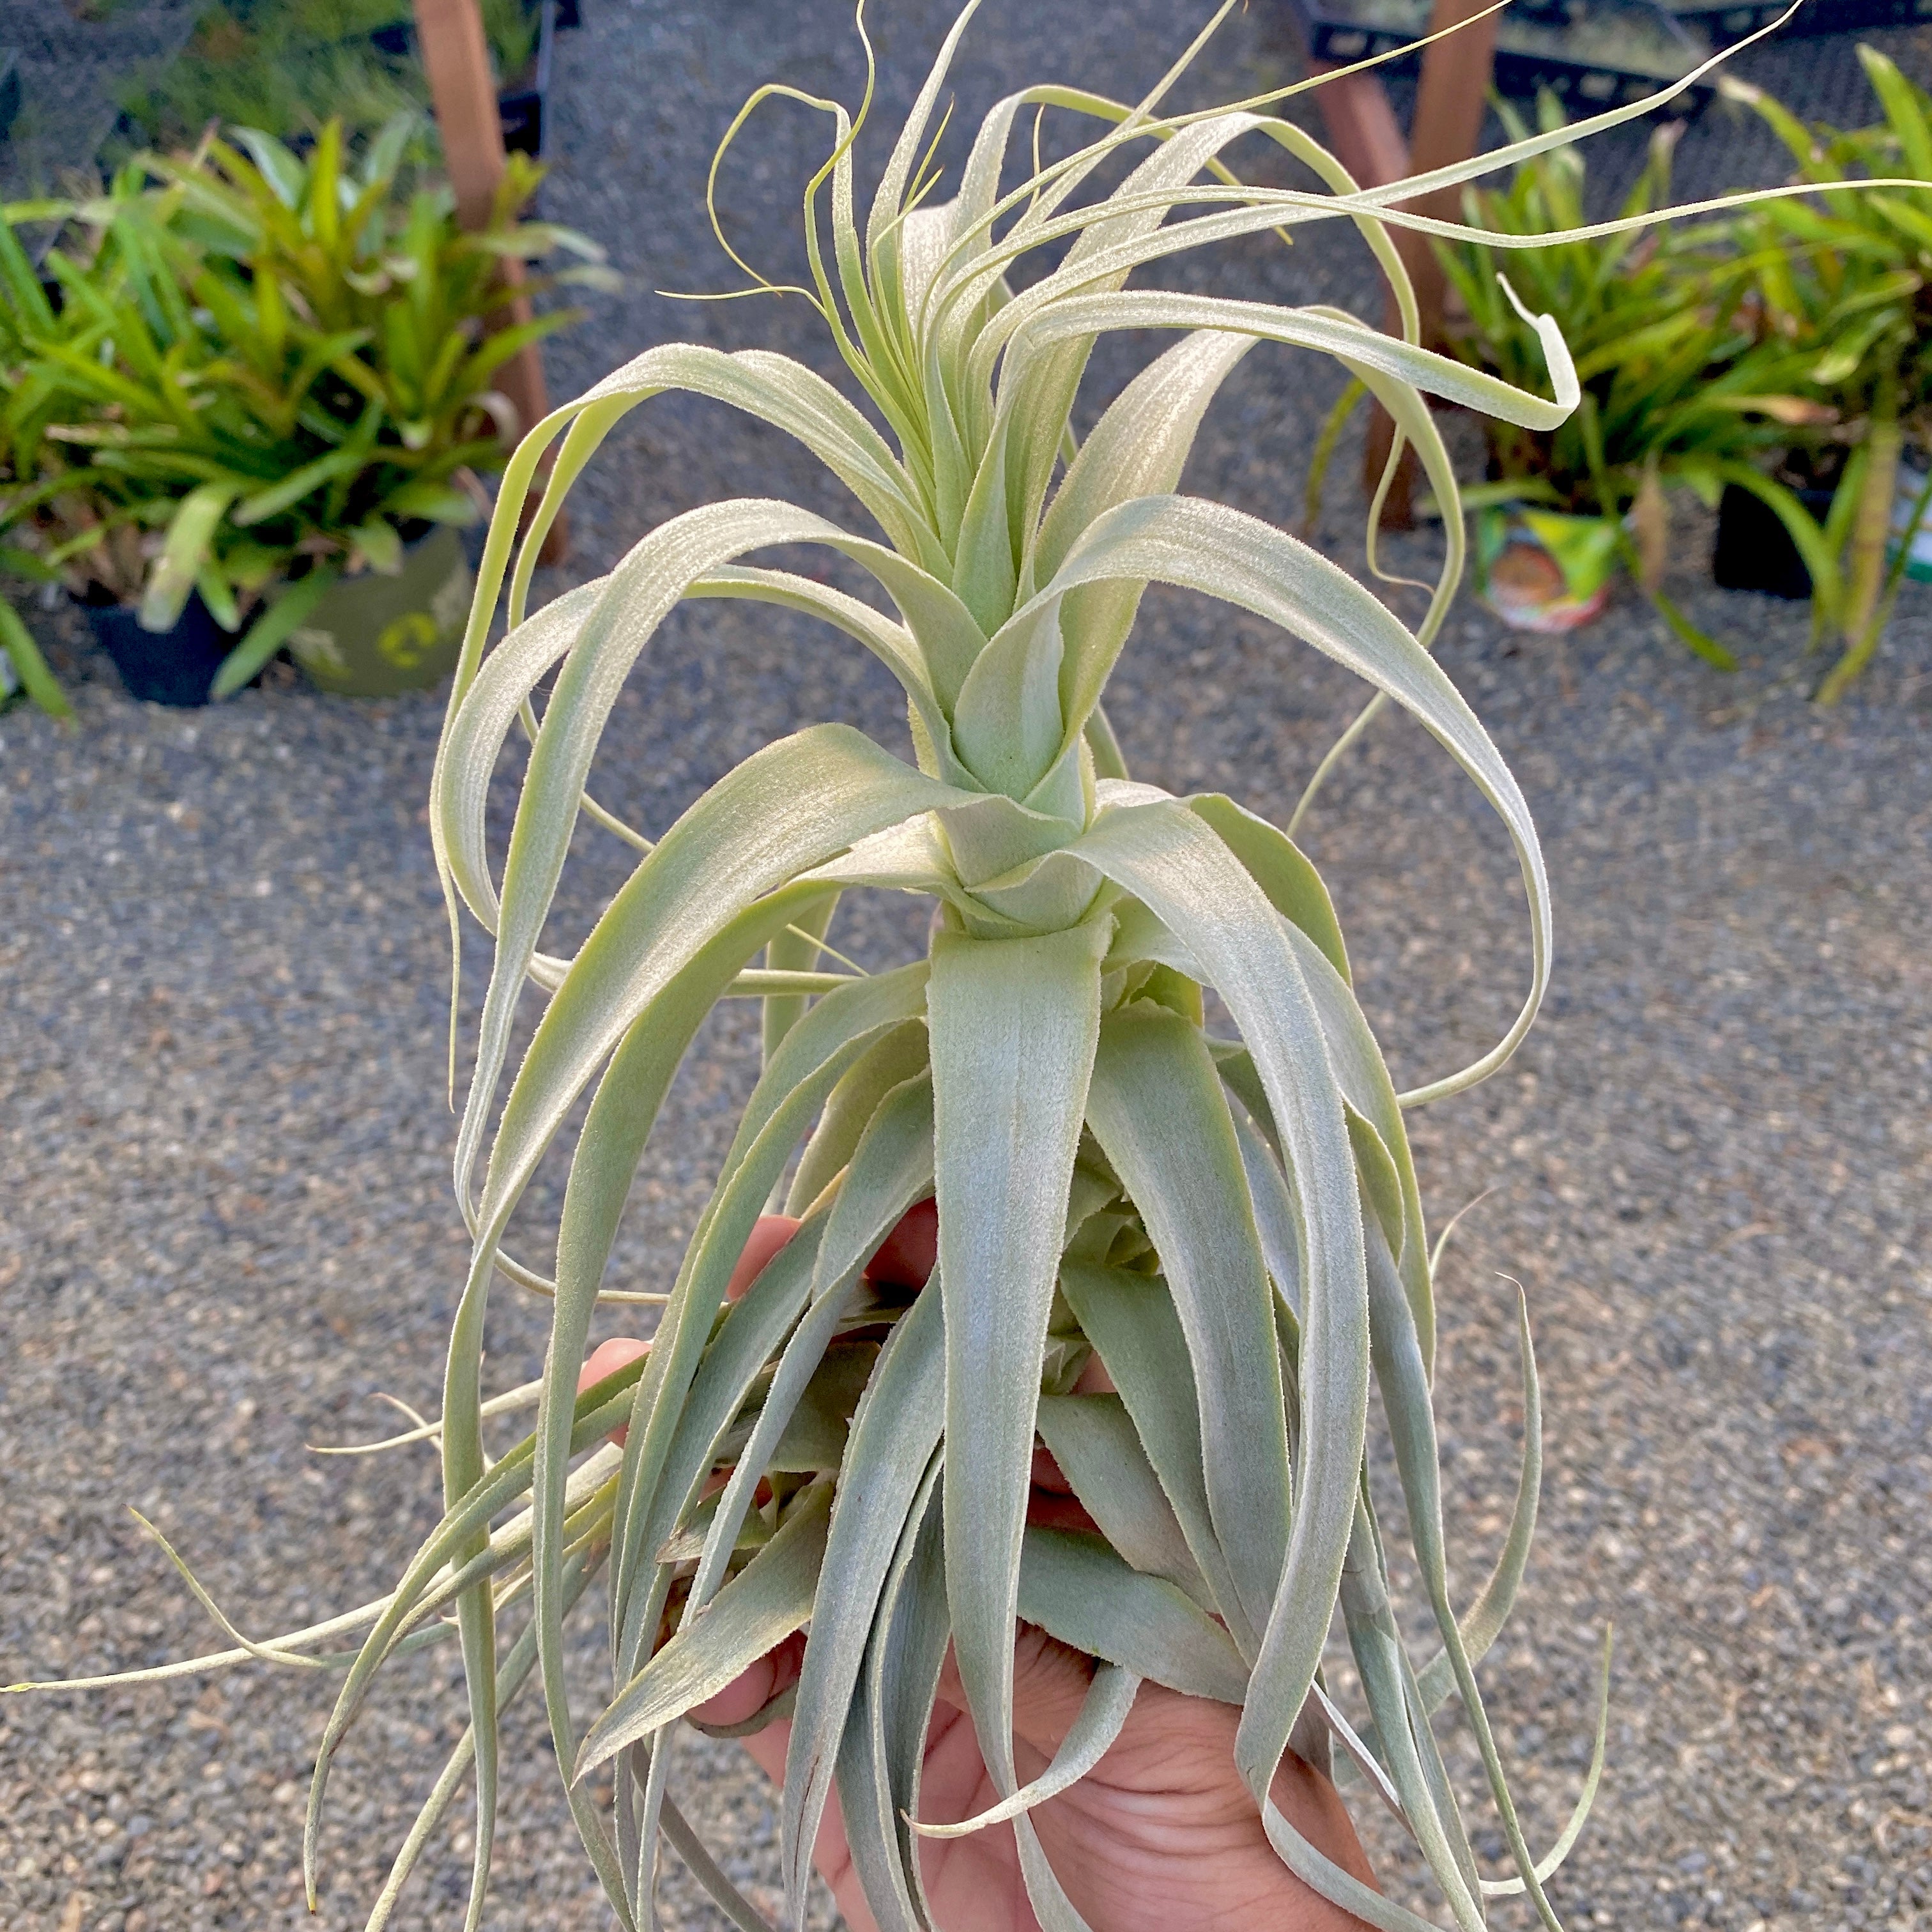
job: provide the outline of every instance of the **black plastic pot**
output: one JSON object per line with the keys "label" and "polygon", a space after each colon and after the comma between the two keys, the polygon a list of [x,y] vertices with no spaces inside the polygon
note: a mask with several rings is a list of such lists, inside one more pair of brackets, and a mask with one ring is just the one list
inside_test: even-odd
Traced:
{"label": "black plastic pot", "polygon": [[[1531,98],[1550,91],[1575,116],[1644,100],[1693,69],[1708,56],[1708,45],[1683,27],[1677,14],[1654,0],[1519,0],[1504,14],[1498,26],[1493,66],[1496,88],[1505,95]],[[1414,61],[1432,18],[1429,0],[1294,0],[1311,58],[1338,64],[1395,56],[1400,64]],[[1713,94],[1711,86],[1700,83],[1660,110],[1682,118],[1699,112]]]}
{"label": "black plastic pot", "polygon": [[[1795,601],[1809,598],[1813,587],[1810,575],[1781,520],[1757,495],[1736,484],[1726,484],[1721,496],[1712,564],[1714,579],[1721,588],[1754,591]],[[1814,520],[1822,524],[1834,499],[1829,489],[1797,489],[1793,493]]]}
{"label": "black plastic pot", "polygon": [[[1810,0],[1780,31],[1779,39],[1838,35],[1876,28],[1908,27],[1924,23],[1932,14],[1932,0]],[[1788,0],[1742,0],[1738,4],[1700,4],[1700,0],[1670,0],[1671,9],[1685,26],[1707,35],[1714,47],[1726,47],[1780,19],[1789,10]]]}
{"label": "black plastic pot", "polygon": [[192,596],[174,628],[165,632],[152,632],[141,627],[135,608],[108,602],[83,601],[82,608],[98,641],[112,660],[130,697],[182,708],[206,704],[215,673],[236,640],[218,626],[196,593]]}
{"label": "black plastic pot", "polygon": [[499,94],[499,109],[505,148],[538,158],[544,151],[547,104],[550,82],[554,36],[561,22],[558,0],[540,0],[538,38],[532,65],[518,84]]}
{"label": "black plastic pot", "polygon": [[[499,95],[499,109],[505,148],[540,158],[543,148],[546,110],[551,74],[554,38],[556,31],[581,25],[577,0],[536,0],[527,10],[538,19],[537,47],[530,67],[512,80]],[[410,54],[416,44],[413,24],[406,19],[375,30],[370,38],[384,52],[399,56]]]}

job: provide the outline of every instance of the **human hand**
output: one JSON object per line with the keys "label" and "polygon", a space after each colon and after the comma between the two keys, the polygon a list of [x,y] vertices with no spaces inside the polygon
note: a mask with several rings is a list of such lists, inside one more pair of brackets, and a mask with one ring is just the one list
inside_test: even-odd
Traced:
{"label": "human hand", "polygon": [[[1094,1932],[1360,1932],[1361,1921],[1316,1894],[1286,1869],[1267,1840],[1253,1799],[1234,1768],[1235,1708],[1143,1682],[1120,1736],[1089,1774],[1029,1814],[1067,1895]],[[1021,1875],[1012,1826],[1002,1823],[960,1838],[926,1840],[920,1867],[936,1924],[946,1932],[1040,1932]],[[1022,1626],[1016,1645],[1014,1758],[1023,1782],[1043,1771],[1078,1714],[1092,1676],[1093,1661],[1030,1626]],[[949,1653],[926,1740],[920,1806],[927,1822],[956,1822],[999,1802]],[[1290,1752],[1274,1780],[1274,1802],[1316,1849],[1367,1883],[1374,1880],[1342,1803],[1330,1780]],[[768,1654],[692,1715],[718,1726],[742,1723],[797,1678],[805,1640],[800,1633]],[[852,1932],[876,1932],[848,1849],[835,1790],[814,1846],[814,1859]],[[914,1210],[870,1266],[874,1277],[918,1286],[932,1266],[935,1234],[929,1202]],[[1036,1451],[1034,1520],[1078,1523],[1084,1516],[1051,1457]],[[728,1292],[740,1295],[797,1226],[785,1216],[765,1216],[748,1240]],[[742,1741],[751,1756],[773,1780],[782,1781],[790,1725],[778,1719]],[[604,1342],[584,1366],[584,1386],[633,1360],[648,1345],[622,1338]]]}

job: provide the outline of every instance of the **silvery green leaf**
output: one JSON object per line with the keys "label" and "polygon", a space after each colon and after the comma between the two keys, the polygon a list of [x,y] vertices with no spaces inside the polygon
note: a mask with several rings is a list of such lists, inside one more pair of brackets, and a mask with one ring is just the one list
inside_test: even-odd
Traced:
{"label": "silvery green leaf", "polygon": [[1184,1693],[1238,1706],[1246,1694],[1248,1671],[1225,1630],[1169,1582],[1131,1570],[1100,1538],[1034,1527],[1025,1531],[1018,1594],[1019,1615],[1070,1646],[1122,1666],[1134,1674]]}
{"label": "silvery green leaf", "polygon": [[[704,1354],[712,1322],[744,1242],[798,1135],[844,1071],[881,1032],[901,1023],[923,1004],[923,966],[859,981],[820,1001],[788,1036],[748,1102],[718,1189],[694,1234],[633,1397],[616,1528],[612,1591],[613,1649],[618,1669],[627,1677],[641,1664],[646,1635],[657,1629],[669,1575],[644,1559],[669,1536],[712,1462],[716,1444],[736,1412],[758,1366],[778,1342],[808,1288],[818,1235],[810,1220],[726,1320],[719,1346]],[[761,1306],[768,1282],[776,1296],[776,1333],[738,1324],[754,1304]],[[744,1336],[742,1355],[722,1348],[724,1338]]]}
{"label": "silvery green leaf", "polygon": [[[1221,385],[1252,344],[1244,336],[1222,332],[1205,332],[1184,338],[1136,376],[1107,408],[1068,470],[1040,525],[1031,566],[1040,580],[1050,579],[1078,537],[1105,511],[1137,496],[1167,494],[1176,488],[1198,424]],[[1131,624],[1136,598],[1129,599],[1123,616],[1100,604],[1099,595],[1081,592],[1068,601],[1066,624],[1077,634],[1106,632],[1110,620],[1119,622],[1123,636]]]}
{"label": "silvery green leaf", "polygon": [[1386,1245],[1371,1238],[1368,1274],[1373,1360],[1408,1514],[1418,1568],[1437,1621],[1465,1712],[1472,1727],[1504,1834],[1528,1893],[1550,1932],[1561,1932],[1559,1922],[1545,1897],[1501,1766],[1499,1755],[1450,1600],[1436,1432],[1425,1366],[1408,1306]]}
{"label": "silvery green leaf", "polygon": [[[686,1620],[699,1615],[718,1582],[759,1482],[770,1467],[794,1414],[836,1334],[862,1267],[912,1203],[926,1195],[934,1171],[931,1082],[922,1075],[892,1090],[882,1102],[861,1139],[829,1214],[814,1260],[811,1306],[792,1333],[769,1386],[754,1428],[729,1479],[691,1589]],[[865,1445],[848,1439],[851,1455],[841,1466],[848,1481],[858,1474],[853,1463]]]}
{"label": "silvery green leaf", "polygon": [[[1518,1292],[1519,1347],[1523,1404],[1523,1445],[1517,1487],[1505,1541],[1490,1577],[1460,1624],[1463,1647],[1472,1665],[1484,1658],[1511,1614],[1534,1540],[1543,1462],[1541,1395],[1527,1316],[1526,1298]],[[1418,1674],[1425,1711],[1432,1714],[1455,1689],[1453,1667],[1447,1652],[1441,1652]]]}
{"label": "silvery green leaf", "polygon": [[957,1665],[990,1772],[1004,1796],[1017,1784],[1012,1761],[1012,1623],[1033,1444],[1039,1366],[1057,1276],[1065,1208],[1100,1019],[1099,964],[1108,934],[1101,922],[1036,938],[981,941],[943,932],[934,940],[927,1002],[934,1099],[939,1278],[946,1311],[946,1540],[950,1548],[975,1550],[975,1562],[949,1568],[948,1585]]}
{"label": "silvery green leaf", "polygon": [[1058,610],[1048,605],[1037,610],[1030,624],[1006,628],[981,653],[963,684],[954,712],[952,736],[959,755],[982,784],[1012,796],[1025,798],[1061,754],[1065,739],[1059,692],[1064,646]]}
{"label": "silvery green leaf", "polygon": [[1260,1130],[1241,1112],[1230,1109],[1267,1270],[1292,1319],[1298,1340],[1302,1304],[1296,1210],[1291,1190],[1274,1150]]}
{"label": "silvery green leaf", "polygon": [[832,1779],[880,1595],[940,1436],[945,1418],[946,1352],[941,1294],[928,1286],[897,1324],[853,1425],[838,1482],[822,1572],[811,1610],[814,1636],[806,1648],[789,1743],[782,1822],[782,1869],[790,1916],[800,1923],[811,1854]]}
{"label": "silvery green leaf", "polygon": [[823,1113],[800,1159],[788,1200],[787,1213],[802,1214],[845,1166],[886,1093],[922,1071],[928,1061],[926,1030],[922,1020],[907,1022],[886,1033],[842,1076],[826,1101]]}
{"label": "silvery green leaf", "polygon": [[1088,1106],[1088,1120],[1104,1154],[1142,1214],[1156,1247],[1181,1326],[1196,1383],[1210,1516],[1235,1586],[1243,1627],[1257,1634],[1266,1626],[1280,1578],[1290,1529],[1289,1479],[1286,1415],[1270,1288],[1226,1099],[1198,1031],[1174,1013],[1129,1011],[1112,1015],[1102,1023]]}
{"label": "silvery green leaf", "polygon": [[[364,1926],[364,1932],[382,1932],[390,1922],[398,1900],[430,1837],[447,1812],[474,1758],[474,1733],[466,1730],[416,1816],[395,1857]],[[500,1713],[512,1703],[537,1661],[538,1646],[536,1628],[527,1626],[506,1654],[499,1668],[495,1706]],[[571,1558],[562,1576],[562,1601],[566,1610],[574,1606],[595,1575],[602,1552]],[[631,1918],[620,1895],[612,1900],[620,1923],[630,1932]]]}
{"label": "silvery green leaf", "polygon": [[1038,1432],[1078,1498],[1112,1547],[1134,1568],[1171,1582],[1207,1609],[1214,1604],[1175,1514],[1162,1487],[1123,1400],[1118,1394],[1041,1396],[1037,1412]]}
{"label": "silvery green leaf", "polygon": [[1319,1664],[1348,1540],[1366,1430],[1368,1328],[1361,1215],[1341,1105],[1307,984],[1294,960],[1286,924],[1210,826],[1177,802],[1159,802],[1120,808],[1102,816],[1076,848],[1186,940],[1240,1027],[1260,1072],[1300,1207],[1303,1309],[1299,1462],[1286,1561],[1257,1658],[1237,1744],[1237,1762],[1261,1803]]}
{"label": "silvery green leaf", "polygon": [[1225,795],[1210,794],[1192,796],[1185,801],[1190,809],[1208,822],[1240,862],[1283,917],[1307,936],[1334,970],[1346,982],[1349,971],[1344,941],[1328,890],[1315,867],[1285,833]]}
{"label": "silvery green leaf", "polygon": [[[1535,1865],[1534,1875],[1538,1883],[1545,1882],[1558,1869],[1574,1847],[1589,1815],[1600,1781],[1606,1754],[1610,1698],[1612,1632],[1606,1628],[1598,1704],[1598,1717],[1591,1760],[1576,1804],[1550,1851]],[[1522,1878],[1483,1882],[1483,1894],[1490,1897],[1520,1895],[1527,1888]]]}
{"label": "silvery green leaf", "polygon": [[[754,1090],[727,1160],[720,1185],[692,1238],[634,1397],[616,1539],[613,1605],[620,1667],[637,1668],[646,1630],[656,1628],[655,1587],[636,1588],[640,1559],[664,1540],[709,1466],[713,1444],[730,1422],[764,1354],[746,1360],[720,1388],[716,1410],[692,1412],[686,1401],[733,1268],[794,1143],[841,1076],[881,1034],[906,1022],[922,1006],[926,974],[922,964],[857,982],[818,1003],[788,1034]],[[778,1258],[798,1246],[804,1229]]]}
{"label": "silvery green leaf", "polygon": [[698,1833],[687,1822],[674,1802],[666,1796],[662,1803],[661,1814],[664,1833],[710,1897],[742,1932],[776,1932],[769,1921],[747,1900],[710,1856]]}
{"label": "silvery green leaf", "polygon": [[855,1860],[889,1874],[880,1893],[866,1888],[886,1932],[890,1913],[901,1931],[931,1932],[932,1921],[911,1820],[917,1816],[927,1730],[950,1635],[938,1486],[943,1479],[941,1450],[929,1466],[881,1594],[860,1696],[855,1701],[839,1764],[842,1804]]}
{"label": "silvery green leaf", "polygon": [[1198,1406],[1186,1339],[1166,1283],[1160,1278],[1068,1260],[1061,1265],[1060,1287],[1122,1399],[1219,1614],[1228,1625],[1244,1655],[1256,1648],[1259,1633],[1246,1629],[1232,1572],[1212,1523],[1205,1484]]}
{"label": "silvery green leaf", "polygon": [[[772,974],[809,973],[824,956],[821,944],[837,909],[838,895],[829,892],[818,906],[800,908],[799,916],[767,942],[765,951],[765,970]],[[802,1017],[808,1002],[806,994],[774,992],[764,998],[761,1013],[761,1060],[768,1065],[787,1031]],[[744,985],[742,974],[733,982],[735,989]]]}
{"label": "silvery green leaf", "polygon": [[665,1726],[720,1690],[809,1618],[826,1544],[831,1503],[831,1485],[819,1483],[799,1498],[771,1541],[717,1594],[703,1618],[673,1635],[586,1732],[571,1775],[575,1782],[625,1746]]}
{"label": "silvery green leaf", "polygon": [[[689,952],[745,905],[861,837],[956,796],[950,789],[911,771],[848,728],[821,725],[767,747],[719,782],[671,828],[613,902],[560,986],[544,1024],[557,1025],[620,962],[629,965],[634,1012],[650,996],[652,940]],[[772,505],[731,504],[689,514],[648,538],[610,575],[564,663],[534,746],[506,857],[496,952],[456,1155],[459,1198],[464,1198],[508,1046],[514,1004],[556,887],[598,737],[630,666],[661,619],[693,579],[758,543],[808,539],[832,528],[798,512],[776,515]],[[512,1086],[492,1156],[493,1172],[515,1140],[509,1124],[523,1078]],[[592,1062],[614,1044],[614,1034],[586,1045]],[[870,768],[872,809],[859,804]],[[728,890],[716,890],[720,866],[729,864]],[[737,839],[719,843],[726,826],[736,826]],[[538,1128],[546,1141],[558,1122]],[[432,817],[447,818],[434,799]]]}
{"label": "silvery green leaf", "polygon": [[[1554,399],[1538,398],[1453,358],[1355,322],[1337,322],[1329,311],[1166,292],[1124,290],[1115,293],[1063,295],[1028,316],[1010,310],[984,333],[974,348],[975,358],[988,357],[1021,326],[1034,345],[1126,329],[1230,329],[1253,338],[1318,350],[1408,384],[1424,392],[1524,428],[1547,430],[1562,424],[1576,406],[1580,391],[1574,364],[1554,324],[1538,333],[1550,362]],[[1276,225],[1265,209],[1199,219],[1192,242],[1232,238]],[[1154,259],[1187,244],[1175,230],[1150,242],[1115,252],[1124,261]]]}
{"label": "silvery green leaf", "polygon": [[1365,1498],[1360,1501],[1339,1598],[1364,1694],[1376,1724],[1374,1734],[1405,1822],[1415,1838],[1462,1932],[1476,1932],[1482,1923],[1480,1888],[1473,1852],[1447,1780],[1435,1734],[1418,1712],[1400,1628],[1389,1600],[1386,1562],[1376,1529],[1373,1512]]}
{"label": "silvery green leaf", "polygon": [[1079,1712],[1046,1769],[1014,1794],[967,1820],[950,1824],[914,1823],[914,1830],[922,1837],[941,1839],[964,1837],[1018,1816],[1070,1786],[1092,1770],[1118,1737],[1130,1713],[1140,1681],[1133,1672],[1115,1664],[1102,1664],[1096,1669]]}
{"label": "silvery green leaf", "polygon": [[[1514,844],[1529,902],[1532,954],[1531,988],[1518,1017],[1500,1043],[1462,1071],[1402,1096],[1405,1105],[1416,1105],[1474,1084],[1506,1061],[1533,1021],[1548,979],[1550,906],[1546,873],[1526,801],[1487,733],[1434,660],[1370,592],[1304,544],[1258,520],[1198,499],[1143,498],[1109,512],[1084,538],[1042,596],[1048,597],[1088,578],[1126,576],[1195,588],[1282,625],[1396,698],[1450,751],[1503,820]],[[1096,662],[1083,670],[1079,700],[1070,712],[1070,728],[1098,694],[1108,668]],[[1191,932],[1177,935],[1192,945]]]}
{"label": "silvery green leaf", "polygon": [[[591,1072],[674,976],[762,895],[782,925],[820,890],[785,883],[850,842],[952,796],[846,728],[826,725],[767,746],[712,788],[681,818],[640,866],[593,929],[545,1011],[506,1101],[491,1154],[479,1219],[486,1226],[503,1219]],[[489,1066],[481,1062],[468,1114],[480,1136]]]}
{"label": "silvery green leaf", "polygon": [[[1400,1102],[1378,1047],[1351,986],[1309,940],[1292,931],[1291,939],[1321,1016],[1329,1055],[1346,1099],[1361,1126],[1351,1126],[1360,1161],[1364,1154],[1378,1174],[1382,1194],[1377,1203],[1394,1250],[1427,1367],[1432,1372],[1436,1327],[1432,1288],[1420,1190]],[[1396,1198],[1388,1198],[1391,1180]]]}
{"label": "silvery green leaf", "polygon": [[[578,1373],[586,1354],[589,1330],[611,1246],[640,1159],[668,1087],[696,1029],[718,995],[722,976],[736,970],[736,946],[727,946],[722,958],[695,962],[631,1028],[598,1087],[570,1172],[559,1236],[556,1291],[538,1416],[533,1486],[535,1620],[542,1658],[544,1694],[559,1760],[569,1761],[575,1749],[563,1664],[561,1545],[568,1448]],[[602,1821],[574,1786],[570,1793],[573,1815],[610,1897],[621,1896],[622,1880]]]}

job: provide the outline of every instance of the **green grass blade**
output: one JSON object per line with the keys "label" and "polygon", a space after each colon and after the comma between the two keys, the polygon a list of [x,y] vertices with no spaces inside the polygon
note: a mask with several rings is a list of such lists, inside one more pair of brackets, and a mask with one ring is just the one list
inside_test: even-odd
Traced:
{"label": "green grass blade", "polygon": [[9,602],[0,596],[0,649],[10,662],[20,686],[31,700],[46,713],[62,719],[72,719],[74,713],[32,636]]}
{"label": "green grass blade", "polygon": [[336,568],[325,564],[310,571],[279,591],[218,668],[210,688],[210,698],[219,700],[242,688],[261,670],[320,602],[340,574]]}

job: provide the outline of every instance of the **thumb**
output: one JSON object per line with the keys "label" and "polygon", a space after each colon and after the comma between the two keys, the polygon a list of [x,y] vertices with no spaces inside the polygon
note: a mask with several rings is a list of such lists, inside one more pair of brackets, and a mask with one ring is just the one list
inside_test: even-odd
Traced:
{"label": "thumb", "polygon": [[[1022,1623],[1017,1630],[1014,1655],[1013,1728],[1015,1736],[1051,1759],[1077,1718],[1093,1679],[1095,1666],[1093,1658],[1055,1640],[1042,1630]],[[949,1647],[937,1688],[938,1701],[971,1714],[953,1651]]]}

